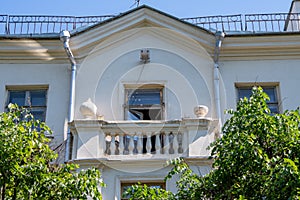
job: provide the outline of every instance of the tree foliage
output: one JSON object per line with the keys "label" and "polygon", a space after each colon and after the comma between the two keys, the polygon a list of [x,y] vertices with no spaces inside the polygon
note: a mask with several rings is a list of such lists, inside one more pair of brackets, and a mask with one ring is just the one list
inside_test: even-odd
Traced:
{"label": "tree foliage", "polygon": [[78,166],[74,164],[67,164],[59,165],[52,162],[57,156],[46,144],[50,142],[44,133],[51,133],[51,129],[42,122],[35,120],[29,112],[16,106],[11,104],[9,107],[9,112],[1,113],[0,118],[0,191],[1,199],[61,199],[85,199],[89,196],[95,199],[101,199],[101,193],[97,187],[104,186],[100,178],[100,172],[96,169],[89,169],[84,171],[76,172]]}
{"label": "tree foliage", "polygon": [[166,178],[170,178],[175,174],[179,174],[180,178],[177,184],[178,192],[172,196],[176,199],[282,199],[300,199],[300,165],[299,161],[300,157],[300,135],[299,126],[300,120],[299,109],[295,110],[287,111],[281,114],[272,114],[266,102],[270,99],[260,88],[253,88],[253,93],[250,99],[245,98],[239,101],[237,107],[236,111],[231,110],[227,112],[233,116],[223,125],[223,136],[215,141],[211,146],[212,151],[211,156],[214,160],[213,165],[214,170],[205,176],[201,177],[192,172],[188,165],[182,159],[178,159],[172,162],[173,168]]}
{"label": "tree foliage", "polygon": [[245,98],[239,101],[236,111],[228,111],[232,116],[225,124],[223,128],[223,137],[216,141],[212,146],[212,156],[215,158],[213,166],[216,170],[212,171],[206,179],[204,187],[206,196],[221,199],[233,199],[243,197],[250,199],[294,199],[300,197],[300,178],[299,173],[300,139],[299,125],[300,121],[299,110],[287,111],[282,114],[271,114],[266,102],[270,98],[259,88],[253,88],[253,94],[249,99]]}
{"label": "tree foliage", "polygon": [[159,188],[150,187],[145,184],[143,186],[141,183],[137,183],[139,184],[134,185],[124,192],[123,197],[131,199],[148,200],[153,200],[157,199],[164,200],[170,200],[174,199],[174,197],[173,193],[170,192],[163,189]]}

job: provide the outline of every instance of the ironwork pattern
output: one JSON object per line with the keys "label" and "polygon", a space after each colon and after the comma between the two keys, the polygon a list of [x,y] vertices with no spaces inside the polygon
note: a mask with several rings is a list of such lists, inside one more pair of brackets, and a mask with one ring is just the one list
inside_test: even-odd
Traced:
{"label": "ironwork pattern", "polygon": [[0,15],[0,34],[10,35],[23,34],[27,35],[30,34],[43,34],[58,33],[63,30],[67,30],[71,31],[79,28],[88,27],[93,25],[104,21],[115,16],[111,15],[101,16],[87,16],[83,17],[65,16],[36,16],[14,15]]}
{"label": "ironwork pattern", "polygon": [[[300,32],[300,13],[273,13],[271,14],[256,14],[236,15],[224,15],[200,17],[188,18],[182,18],[182,20],[203,28],[212,32],[221,31],[232,34],[241,32],[250,34],[254,33],[285,32]],[[83,29],[112,18],[116,16],[112,15],[98,16],[85,16],[81,17],[67,16],[36,16],[14,15],[0,15],[0,35],[30,35],[45,34],[58,33],[63,30],[68,30],[70,31],[78,29]]]}
{"label": "ironwork pattern", "polygon": [[6,15],[0,15],[0,34],[7,34],[7,30],[6,29],[8,21],[7,18],[9,17]]}
{"label": "ironwork pattern", "polygon": [[213,32],[218,31],[222,31],[226,32],[231,31],[243,31],[242,19],[242,15],[230,15],[224,16],[221,15],[217,16],[208,16],[204,17],[186,18],[181,19],[188,22],[201,27],[205,29],[209,30]]}
{"label": "ironwork pattern", "polygon": [[245,15],[245,31],[258,32],[285,32],[283,31],[292,32],[298,32],[300,31],[299,27],[300,19],[300,13],[273,13],[271,14],[249,14]]}

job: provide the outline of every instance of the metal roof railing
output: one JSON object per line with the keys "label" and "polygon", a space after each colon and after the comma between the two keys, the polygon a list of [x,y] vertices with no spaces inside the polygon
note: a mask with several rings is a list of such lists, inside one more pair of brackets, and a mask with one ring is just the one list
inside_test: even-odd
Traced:
{"label": "metal roof railing", "polygon": [[298,32],[300,31],[299,27],[300,19],[300,13],[273,13],[269,14],[249,14],[245,15],[245,31],[258,32]]}
{"label": "metal roof railing", "polygon": [[242,15],[210,16],[206,17],[186,18],[181,19],[206,29],[213,31],[220,31],[233,33],[233,32],[256,33],[267,33],[290,32],[300,32],[300,13],[272,13],[268,14],[250,14]]}
{"label": "metal roof railing", "polygon": [[0,15],[0,34],[8,35],[25,34],[25,35],[32,34],[41,34],[58,33],[63,30],[67,30],[71,31],[79,28],[88,27],[104,21],[113,17],[115,15],[95,16],[86,16],[82,17],[66,16],[37,16],[15,15]]}
{"label": "metal roof railing", "polygon": [[[270,14],[257,14],[235,15],[224,15],[200,17],[188,18],[182,18],[181,20],[203,28],[212,32],[221,31],[228,33],[244,33],[248,34],[259,33],[293,32],[300,32],[300,13],[272,13]],[[11,15],[0,15],[0,35],[30,35],[45,34],[58,33],[63,30],[68,30],[70,31],[80,29],[84,29],[114,17],[116,15],[94,16],[85,16],[81,17],[67,16],[43,16]]]}
{"label": "metal roof railing", "polygon": [[201,17],[187,18],[183,18],[182,20],[193,24],[199,26],[203,28],[214,32],[217,31],[222,31],[226,32],[231,31],[243,31],[242,15],[227,15],[225,16],[220,15],[216,16],[209,16]]}

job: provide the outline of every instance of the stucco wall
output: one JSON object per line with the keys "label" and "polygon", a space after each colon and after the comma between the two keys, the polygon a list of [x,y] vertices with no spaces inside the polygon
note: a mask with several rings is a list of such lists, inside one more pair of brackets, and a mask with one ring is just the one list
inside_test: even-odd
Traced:
{"label": "stucco wall", "polygon": [[[133,161],[132,163],[127,163],[122,165],[126,166],[126,171],[118,170],[119,169],[103,166],[99,168],[102,174],[102,178],[107,187],[101,188],[101,192],[104,200],[105,199],[117,200],[121,199],[121,183],[124,182],[137,181],[141,182],[146,181],[163,182],[165,177],[171,169],[171,166],[166,167],[166,162],[160,161],[160,164],[156,163],[142,162],[137,162]],[[203,176],[211,171],[211,166],[207,165],[195,165],[191,164],[190,166],[193,171],[201,176]],[[175,175],[172,179],[166,182],[166,189],[170,191],[175,193],[177,189],[176,188],[176,182],[179,178]],[[164,165],[165,167],[161,167],[159,168],[155,167],[154,170],[150,168],[158,164],[160,166]]]}
{"label": "stucco wall", "polygon": [[235,87],[235,83],[243,83],[247,82],[258,83],[262,82],[279,83],[278,90],[278,97],[279,107],[281,111],[289,109],[296,109],[300,104],[299,86],[300,60],[259,60],[257,61],[240,61],[222,62],[220,67],[221,75],[221,83],[225,85],[222,98],[221,96],[222,106],[222,110],[226,109],[235,108],[237,100],[237,91]]}
{"label": "stucco wall", "polygon": [[[105,120],[124,120],[124,111],[123,106],[125,102],[124,84],[145,84],[156,83],[164,85],[164,100],[166,108],[165,119],[179,119],[183,117],[194,117],[193,109],[196,105],[201,104],[207,105],[210,109],[208,116],[214,116],[212,75],[213,63],[211,58],[205,50],[196,42],[185,36],[169,30],[161,28],[137,28],[117,34],[99,44],[81,64],[77,74],[77,88],[75,112],[75,118],[79,119],[82,118],[79,109],[81,103],[90,98],[94,101],[99,110],[99,114],[104,116]],[[140,62],[140,50],[147,48],[150,52],[150,62],[145,64]]]}
{"label": "stucco wall", "polygon": [[68,65],[42,64],[1,64],[0,67],[1,71],[0,76],[0,112],[4,111],[7,97],[6,86],[25,86],[23,85],[43,86],[48,85],[47,102],[46,123],[53,131],[54,141],[53,145],[57,145],[62,142],[64,138],[64,134],[66,131],[67,117],[69,98],[69,73]]}

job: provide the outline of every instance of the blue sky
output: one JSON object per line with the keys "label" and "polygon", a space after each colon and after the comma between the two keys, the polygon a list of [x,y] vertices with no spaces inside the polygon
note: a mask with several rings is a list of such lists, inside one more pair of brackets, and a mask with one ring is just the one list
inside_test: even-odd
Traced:
{"label": "blue sky", "polygon": [[[190,17],[214,15],[239,14],[266,13],[282,12],[285,13],[289,11],[292,0],[141,0],[140,5],[145,4],[180,18],[185,17]],[[118,14],[129,10],[135,7],[134,4],[135,0],[2,0],[0,8],[0,14],[18,15],[60,15],[83,16],[114,14]]]}

